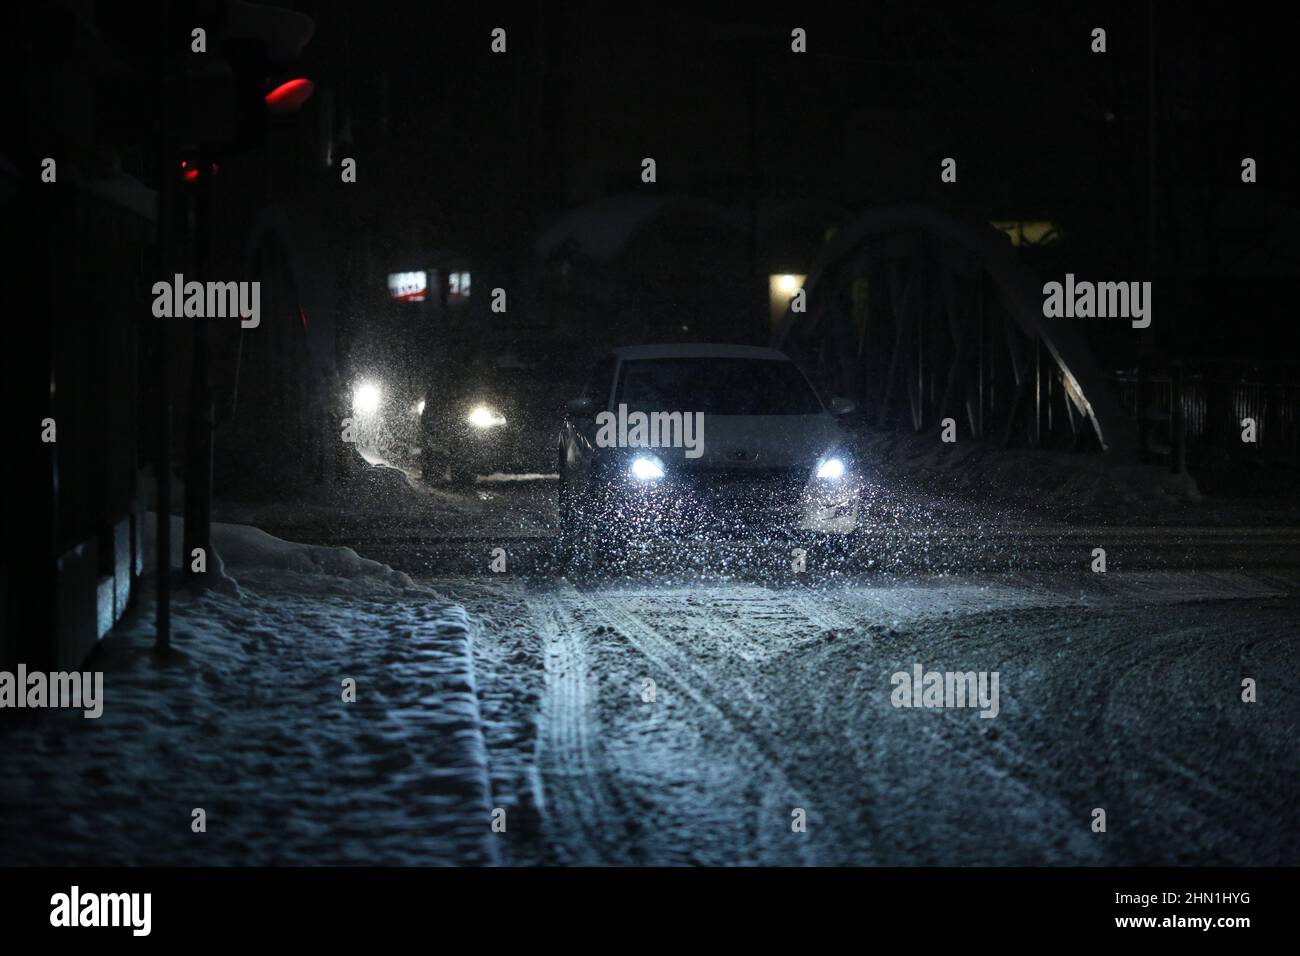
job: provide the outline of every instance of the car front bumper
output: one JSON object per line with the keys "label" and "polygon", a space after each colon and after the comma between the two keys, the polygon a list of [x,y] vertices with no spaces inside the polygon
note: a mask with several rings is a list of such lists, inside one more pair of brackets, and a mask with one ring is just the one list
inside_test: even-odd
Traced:
{"label": "car front bumper", "polygon": [[809,481],[806,470],[796,472],[760,473],[709,471],[687,477],[671,476],[642,484],[622,474],[612,476],[593,493],[586,518],[599,530],[623,537],[750,537],[785,536],[799,531],[827,535],[846,535],[858,530],[861,510],[861,483],[850,478],[836,483]]}

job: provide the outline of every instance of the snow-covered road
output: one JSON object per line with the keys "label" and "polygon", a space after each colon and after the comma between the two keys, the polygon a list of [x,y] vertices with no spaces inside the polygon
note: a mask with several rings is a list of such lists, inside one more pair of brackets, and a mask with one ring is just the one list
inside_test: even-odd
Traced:
{"label": "snow-covered road", "polygon": [[[175,661],[161,665],[148,654],[152,622],[143,614],[104,644],[107,706],[101,721],[54,713],[0,739],[0,859],[12,862],[671,864],[1300,864],[1300,556],[1294,528],[1015,525],[1004,515],[926,507],[900,509],[867,548],[896,557],[836,570],[790,568],[782,543],[668,543],[650,560],[611,575],[566,578],[553,564],[553,482],[481,482],[465,493],[412,489],[390,468],[382,506],[339,511],[339,503],[225,516],[265,526],[286,539],[357,549],[285,544],[248,529],[218,539],[242,591],[177,598]],[[340,702],[340,680],[357,678],[357,703]],[[190,830],[194,807],[207,809],[207,833]],[[1093,571],[1092,547],[1108,548],[1107,571]]]}
{"label": "snow-covered road", "polygon": [[[653,561],[614,577],[568,580],[551,564],[554,484],[480,482],[459,500],[456,520],[416,513],[333,523],[322,535],[392,564],[470,614],[494,806],[507,810],[508,829],[495,837],[503,863],[711,864],[1300,863],[1300,694],[1300,550],[1292,527],[1088,527],[916,501],[885,516],[875,554],[893,557],[860,574],[796,574],[751,545],[670,546]],[[974,708],[895,708],[893,675],[922,671],[999,674],[998,716],[983,719]],[[1107,572],[1092,572],[1091,548],[1108,548]],[[488,565],[498,546],[509,558],[500,574]],[[1246,678],[1255,681],[1256,703],[1241,699]]]}
{"label": "snow-covered road", "polygon": [[[1151,574],[1081,580],[1064,585],[1023,578],[946,578],[817,589],[736,584],[691,587],[449,579],[433,582],[434,589],[467,607],[480,623],[476,643],[489,739],[494,789],[530,823],[502,835],[503,858],[517,862],[704,864],[985,864],[1300,863],[1300,703],[1293,686],[1300,664],[1298,577],[1288,574]],[[891,705],[891,674],[924,670],[1000,673],[1000,712],[989,720],[970,709],[904,709]],[[1243,677],[1257,681],[1258,703],[1241,701]],[[1106,810],[1106,833],[1092,832],[1095,808]],[[791,828],[801,809],[807,831]]]}

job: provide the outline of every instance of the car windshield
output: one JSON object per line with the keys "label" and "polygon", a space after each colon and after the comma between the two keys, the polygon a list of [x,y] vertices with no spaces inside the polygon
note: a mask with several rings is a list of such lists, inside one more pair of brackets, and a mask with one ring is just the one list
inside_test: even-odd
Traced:
{"label": "car windshield", "polygon": [[453,374],[462,387],[475,390],[527,392],[531,389],[556,387],[571,391],[580,379],[582,353],[574,349],[557,348],[555,342],[522,342],[479,349],[464,358]]}
{"label": "car windshield", "polygon": [[823,409],[807,381],[791,361],[719,357],[629,360],[623,364],[616,403],[624,403],[633,411],[681,411],[720,415],[795,415],[820,413]]}

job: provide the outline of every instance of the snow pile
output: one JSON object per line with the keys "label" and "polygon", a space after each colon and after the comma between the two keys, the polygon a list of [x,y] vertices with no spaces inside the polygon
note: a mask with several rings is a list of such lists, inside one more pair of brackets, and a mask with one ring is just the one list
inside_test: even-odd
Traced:
{"label": "snow pile", "polygon": [[1008,449],[989,442],[963,441],[945,445],[935,435],[867,432],[858,437],[866,460],[882,476],[914,489],[975,502],[1011,506],[1061,517],[1085,519],[1103,518],[1110,523],[1194,516],[1202,499],[1194,480],[1188,475],[1175,475],[1163,466],[1121,463],[1103,454],[1071,453],[1032,449]]}
{"label": "snow pile", "polygon": [[269,569],[329,575],[347,579],[374,578],[396,587],[411,589],[416,587],[409,576],[378,562],[360,557],[352,548],[332,547],[288,542],[253,527],[219,523],[212,526],[212,544],[227,568],[238,578],[241,572],[257,569]]}
{"label": "snow pile", "polygon": [[[152,597],[106,640],[86,668],[104,671],[103,717],[86,721],[79,711],[32,712],[0,737],[0,865],[482,864],[496,862],[486,755],[472,655],[470,621],[464,609],[412,588],[408,577],[346,550],[284,542],[254,528],[218,524],[212,541],[240,582],[237,592],[177,590],[173,596],[173,652],[165,660],[155,656]],[[196,808],[206,815],[206,832],[193,832]],[[349,681],[355,681],[355,701],[344,700]]]}
{"label": "snow pile", "polygon": [[427,485],[419,479],[414,468],[398,467],[375,458],[372,453],[358,450],[355,461],[347,471],[345,479],[303,489],[284,491],[283,500],[234,500],[221,497],[214,506],[216,516],[226,521],[261,526],[346,525],[379,517],[396,517],[454,521],[477,506],[463,494]]}
{"label": "snow pile", "polygon": [[[352,548],[323,546],[286,541],[255,527],[214,522],[211,527],[211,542],[216,557],[209,556],[209,567],[221,568],[240,582],[246,579],[287,585],[295,583],[295,576],[307,575],[317,579],[324,575],[348,580],[367,579],[400,589],[419,590],[410,577],[382,563],[361,557]],[[146,567],[153,569],[156,552],[156,514],[146,515],[143,550]],[[172,566],[182,568],[183,521],[179,516],[171,516],[171,544]],[[311,585],[318,589],[333,590],[346,589],[340,581],[312,580]],[[284,574],[271,574],[267,572],[288,572]]]}
{"label": "snow pile", "polygon": [[494,472],[488,475],[476,477],[476,481],[483,482],[555,481],[559,478],[558,473],[512,473]]}

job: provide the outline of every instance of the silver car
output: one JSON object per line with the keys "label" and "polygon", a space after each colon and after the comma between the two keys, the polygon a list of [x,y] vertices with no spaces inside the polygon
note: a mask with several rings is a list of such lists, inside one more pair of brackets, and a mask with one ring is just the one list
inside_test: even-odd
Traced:
{"label": "silver car", "polygon": [[561,554],[566,563],[598,563],[615,556],[631,542],[669,536],[771,538],[805,535],[847,535],[858,528],[863,476],[840,418],[853,412],[853,403],[835,398],[827,409],[798,367],[785,354],[769,348],[729,345],[656,345],[613,349],[597,363],[580,396],[569,402],[558,440]]}

